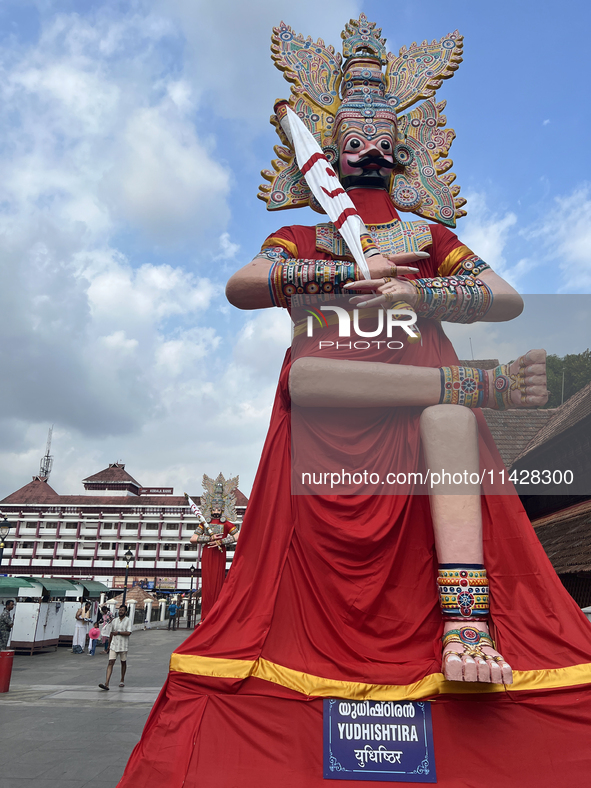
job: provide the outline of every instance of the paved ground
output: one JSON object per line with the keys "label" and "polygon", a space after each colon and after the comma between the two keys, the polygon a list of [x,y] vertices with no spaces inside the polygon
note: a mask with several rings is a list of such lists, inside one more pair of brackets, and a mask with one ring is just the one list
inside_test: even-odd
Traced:
{"label": "paved ground", "polygon": [[166,677],[170,653],[190,634],[186,628],[172,632],[161,630],[135,631],[131,638],[125,689],[119,689],[119,664],[115,666],[109,692],[100,691],[97,683],[104,681],[107,657],[98,653],[94,656],[72,654],[69,649],[60,648],[54,653],[15,657],[10,692],[0,695],[0,788],[114,788],[121,776],[131,751],[139,739],[149,712]]}

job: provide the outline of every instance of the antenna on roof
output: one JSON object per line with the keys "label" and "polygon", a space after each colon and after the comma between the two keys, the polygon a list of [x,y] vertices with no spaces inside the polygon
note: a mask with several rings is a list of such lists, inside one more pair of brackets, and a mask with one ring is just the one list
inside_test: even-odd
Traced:
{"label": "antenna on roof", "polygon": [[41,460],[39,477],[48,481],[50,475],[53,463],[53,458],[50,454],[52,437],[53,425],[49,429],[45,455]]}

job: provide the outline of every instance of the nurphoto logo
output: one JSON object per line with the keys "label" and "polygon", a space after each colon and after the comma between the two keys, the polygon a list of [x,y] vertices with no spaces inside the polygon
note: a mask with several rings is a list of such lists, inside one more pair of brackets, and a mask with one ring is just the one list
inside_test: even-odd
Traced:
{"label": "nurphoto logo", "polygon": [[[355,349],[366,349],[376,344],[375,337],[381,337],[384,333],[388,340],[392,340],[394,328],[401,328],[411,340],[416,340],[421,337],[414,328],[417,318],[416,313],[411,308],[379,309],[375,310],[378,325],[372,330],[361,330],[359,323],[360,319],[367,320],[367,314],[362,314],[362,310],[356,308],[352,310],[353,319],[351,321],[351,311],[343,307],[322,305],[318,308],[307,309],[307,337],[313,337],[315,325],[324,328],[335,321],[328,319],[324,313],[331,313],[336,314],[338,322],[338,338],[350,338],[352,329],[354,334],[366,341],[362,342],[357,341],[353,343]],[[351,343],[339,343],[325,340],[319,343],[319,348],[338,347],[343,347],[351,348]],[[382,339],[378,344],[384,344],[391,349],[403,349],[403,344],[400,340],[388,341]],[[366,342],[371,338],[373,342]]]}

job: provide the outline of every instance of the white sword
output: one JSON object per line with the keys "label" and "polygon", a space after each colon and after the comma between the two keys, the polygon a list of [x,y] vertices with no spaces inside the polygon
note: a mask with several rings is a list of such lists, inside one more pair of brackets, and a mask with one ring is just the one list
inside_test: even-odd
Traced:
{"label": "white sword", "polygon": [[350,250],[365,279],[372,279],[361,245],[361,235],[365,227],[352,201],[343,188],[335,172],[315,138],[298,116],[286,102],[280,102],[274,106],[283,130],[294,148],[298,166],[312,193],[342,236]]}

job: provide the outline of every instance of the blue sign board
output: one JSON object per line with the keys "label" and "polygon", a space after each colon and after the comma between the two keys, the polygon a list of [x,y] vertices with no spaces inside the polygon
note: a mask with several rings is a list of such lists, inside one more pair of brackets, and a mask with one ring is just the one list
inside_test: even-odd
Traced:
{"label": "blue sign board", "polygon": [[324,779],[436,783],[436,779],[430,702],[362,701],[329,699],[324,701]]}

